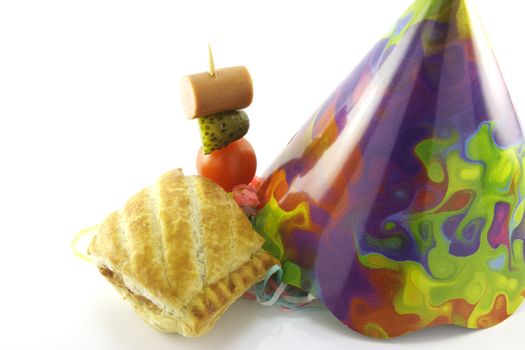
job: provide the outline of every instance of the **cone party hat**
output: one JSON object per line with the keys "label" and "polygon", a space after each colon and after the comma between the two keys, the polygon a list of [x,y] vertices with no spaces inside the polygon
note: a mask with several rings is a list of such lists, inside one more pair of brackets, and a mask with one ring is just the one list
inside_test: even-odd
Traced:
{"label": "cone party hat", "polygon": [[525,296],[525,225],[523,219],[525,210],[524,145],[519,123],[492,51],[469,0],[417,0],[401,17],[391,34],[381,40],[297,133],[265,174],[258,192],[262,201],[256,220],[256,228],[266,239],[265,248],[283,262],[284,282],[308,291],[320,299],[335,316],[350,328],[372,337],[391,337],[438,324],[453,324],[471,328],[485,328],[501,322],[517,309]]}

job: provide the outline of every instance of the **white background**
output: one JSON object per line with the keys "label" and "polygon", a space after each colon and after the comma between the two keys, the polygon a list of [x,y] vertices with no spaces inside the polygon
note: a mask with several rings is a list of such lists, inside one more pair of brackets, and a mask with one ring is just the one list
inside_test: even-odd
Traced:
{"label": "white background", "polygon": [[[244,300],[235,304],[207,337],[196,339],[160,334],[145,325],[94,268],[75,257],[68,246],[77,230],[99,222],[108,212],[119,207],[129,196],[168,169],[181,166],[187,174],[195,173],[194,158],[200,142],[196,122],[187,120],[181,111],[178,86],[180,76],[207,70],[207,41],[213,44],[217,67],[246,64],[254,79],[255,99],[248,111],[252,124],[248,137],[258,154],[260,175],[305,120],[382,35],[387,33],[411,0],[313,1],[4,1],[0,0],[0,301],[0,349],[306,349],[347,349],[416,348],[437,349],[494,348],[517,349],[525,343],[525,305],[505,323],[484,331],[472,331],[451,327],[442,327],[387,341],[370,340],[343,327],[327,311],[315,310],[289,314]],[[477,0],[479,11],[492,42],[518,112],[525,116],[525,78],[523,38],[523,1],[514,0]]]}

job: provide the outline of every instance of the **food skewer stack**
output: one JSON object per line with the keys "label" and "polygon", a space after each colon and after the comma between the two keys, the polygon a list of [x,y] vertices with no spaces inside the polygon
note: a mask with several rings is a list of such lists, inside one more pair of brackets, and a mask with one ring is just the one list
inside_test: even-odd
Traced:
{"label": "food skewer stack", "polygon": [[251,103],[253,98],[253,86],[250,74],[244,66],[229,67],[215,70],[210,48],[210,71],[186,76],[181,79],[181,97],[183,109],[189,119],[198,119],[202,144],[197,157],[197,169],[200,175],[211,179],[223,187],[227,192],[231,192],[234,186],[250,183],[256,172],[256,158],[252,147],[244,137],[249,130],[250,122],[247,114],[243,109],[248,107]]}
{"label": "food skewer stack", "polygon": [[133,307],[138,314],[152,327],[163,332],[176,332],[186,336],[200,336],[210,331],[224,312],[256,283],[264,279],[268,271],[281,263],[263,248],[264,240],[253,228],[252,219],[259,201],[251,182],[256,171],[256,158],[252,147],[243,137],[248,132],[249,122],[247,115],[242,109],[250,105],[253,94],[251,77],[245,67],[232,67],[215,71],[212,62],[210,72],[183,77],[182,84],[183,107],[190,119],[198,118],[203,142],[197,159],[200,176],[185,176],[180,168],[166,172],[151,186],[145,188],[130,198],[122,208],[113,212],[98,225],[83,230],[74,238],[73,249],[82,258],[97,265],[100,272]]}

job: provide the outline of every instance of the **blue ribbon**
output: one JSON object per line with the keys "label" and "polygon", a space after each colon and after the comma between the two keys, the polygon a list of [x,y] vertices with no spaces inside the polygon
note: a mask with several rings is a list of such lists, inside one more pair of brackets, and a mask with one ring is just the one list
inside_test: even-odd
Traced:
{"label": "blue ribbon", "polygon": [[[277,304],[286,309],[296,309],[312,303],[316,299],[308,293],[300,291],[294,288],[292,289],[288,287],[288,284],[283,281],[283,269],[278,265],[273,265],[268,271],[263,281],[262,281],[255,286],[255,292],[257,300],[260,304],[267,306]],[[278,283],[278,287],[271,293],[266,293],[269,281],[273,278]]]}

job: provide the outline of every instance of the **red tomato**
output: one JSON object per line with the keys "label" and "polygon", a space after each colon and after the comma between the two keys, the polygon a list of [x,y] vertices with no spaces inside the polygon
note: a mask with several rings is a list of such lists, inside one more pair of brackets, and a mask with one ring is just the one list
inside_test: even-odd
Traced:
{"label": "red tomato", "polygon": [[221,186],[225,191],[230,192],[235,185],[242,184],[249,184],[256,172],[257,162],[255,153],[251,145],[245,138],[241,138],[225,147],[214,151],[206,156],[201,146],[197,158],[197,168],[199,175],[209,178]]}

